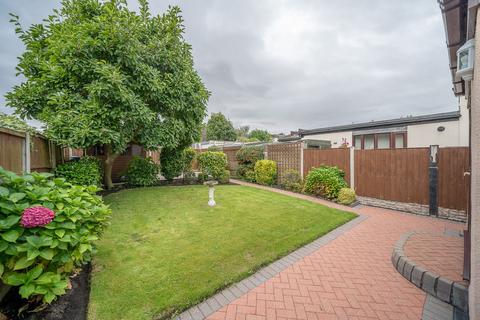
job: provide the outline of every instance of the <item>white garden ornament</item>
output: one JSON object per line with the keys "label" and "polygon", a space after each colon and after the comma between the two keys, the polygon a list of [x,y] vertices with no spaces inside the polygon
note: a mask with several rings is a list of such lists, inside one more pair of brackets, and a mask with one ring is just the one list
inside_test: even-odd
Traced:
{"label": "white garden ornament", "polygon": [[215,188],[213,187],[219,183],[216,181],[208,181],[203,184],[208,185],[209,189],[209,198],[208,205],[212,207],[216,205],[216,203],[214,199],[214,194]]}

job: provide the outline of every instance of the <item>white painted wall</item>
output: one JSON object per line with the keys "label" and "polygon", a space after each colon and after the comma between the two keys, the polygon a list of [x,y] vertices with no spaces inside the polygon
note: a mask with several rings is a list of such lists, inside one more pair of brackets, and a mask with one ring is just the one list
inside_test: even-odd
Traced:
{"label": "white painted wall", "polygon": [[302,140],[312,139],[313,140],[323,140],[330,141],[331,143],[332,148],[339,148],[342,144],[342,139],[345,138],[349,145],[350,146],[352,146],[352,131],[342,131],[344,132],[339,132],[329,133],[319,134],[309,135],[302,138]]}
{"label": "white painted wall", "polygon": [[[469,125],[468,120],[468,111],[466,107],[465,99],[462,98],[460,105],[461,113],[462,115],[459,120],[411,125],[407,126],[407,137],[408,147],[414,148],[415,147],[427,147],[431,145],[438,145],[441,147],[460,147],[458,146],[466,147],[469,145],[468,136]],[[440,132],[436,129],[440,126],[446,127],[443,132]]]}

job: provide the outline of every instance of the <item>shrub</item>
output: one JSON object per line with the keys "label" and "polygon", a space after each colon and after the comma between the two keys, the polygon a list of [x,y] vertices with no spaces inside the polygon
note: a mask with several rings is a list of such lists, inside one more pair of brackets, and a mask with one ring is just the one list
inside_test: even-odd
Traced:
{"label": "shrub", "polygon": [[219,177],[218,182],[221,184],[228,184],[230,180],[230,171],[228,170],[224,170],[223,174]]}
{"label": "shrub", "polygon": [[281,186],[287,190],[293,191],[295,192],[299,192],[302,190],[303,186],[303,182],[300,174],[297,170],[291,169],[287,170],[286,170],[282,177],[282,179]]}
{"label": "shrub", "polygon": [[237,176],[248,181],[255,182],[254,173],[252,177],[252,174],[254,170],[255,164],[258,160],[262,160],[264,156],[262,147],[245,146],[238,150],[236,154],[236,158],[239,163],[239,167],[238,167],[236,172]]}
{"label": "shrub", "polygon": [[184,174],[192,171],[193,163],[194,160],[196,156],[196,153],[194,149],[192,148],[187,148],[183,151],[184,155],[183,160],[184,161],[183,172]]}
{"label": "shrub", "polygon": [[245,175],[244,179],[248,182],[256,182],[256,180],[255,171],[253,170],[247,170],[245,174]]}
{"label": "shrub", "polygon": [[169,181],[170,181],[182,174],[185,168],[185,155],[184,150],[178,149],[168,149],[164,148],[161,152],[160,161],[161,174]]}
{"label": "shrub", "polygon": [[77,160],[73,160],[62,164],[59,164],[55,170],[55,175],[58,177],[62,177],[66,179],[69,183],[76,185],[81,185],[86,186],[90,185],[101,186],[102,182],[103,172],[102,168],[102,164],[100,160],[94,157],[88,156],[81,158]]}
{"label": "shrub", "polygon": [[306,178],[305,183],[304,190],[309,193],[324,197],[328,199],[336,199],[341,188],[347,187],[347,184],[344,179],[344,172],[336,167],[323,166],[319,168],[315,168],[309,172]]}
{"label": "shrub", "polygon": [[255,179],[257,183],[264,185],[272,185],[274,184],[276,179],[277,169],[276,162],[275,162],[271,160],[260,160],[255,163],[254,171],[255,173]]}
{"label": "shrub", "polygon": [[354,190],[350,188],[341,188],[339,192],[337,201],[341,204],[348,205],[352,204],[356,199],[356,195]]}
{"label": "shrub", "polygon": [[65,293],[69,276],[75,268],[90,260],[93,249],[93,242],[99,238],[108,221],[111,211],[95,193],[100,190],[95,185],[85,186],[72,185],[61,178],[50,179],[54,175],[47,173],[34,173],[21,177],[0,167],[0,279],[6,284],[19,287],[19,293],[23,298],[48,303],[52,302],[56,297]]}
{"label": "shrub", "polygon": [[225,170],[227,166],[227,160],[226,155],[222,152],[218,152],[209,151],[201,153],[197,157],[199,167],[204,176],[211,178],[215,180],[219,180],[225,174]]}
{"label": "shrub", "polygon": [[134,186],[151,186],[157,183],[158,179],[159,169],[159,165],[155,163],[151,157],[144,158],[138,157],[134,157],[130,162],[127,171],[126,175],[126,179],[128,184]]}

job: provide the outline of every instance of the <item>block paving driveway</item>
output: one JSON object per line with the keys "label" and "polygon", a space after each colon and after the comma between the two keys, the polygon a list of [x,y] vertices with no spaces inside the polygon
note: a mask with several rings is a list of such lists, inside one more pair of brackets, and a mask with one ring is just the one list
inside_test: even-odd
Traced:
{"label": "block paving driveway", "polygon": [[[390,210],[368,207],[352,210],[368,218],[308,256],[297,262],[267,281],[207,317],[213,320],[238,319],[254,320],[269,319],[394,319],[420,319],[426,294],[404,278],[394,269],[391,260],[392,248],[402,234],[411,231],[443,232],[447,229],[452,230],[462,230],[463,224],[438,219],[402,213]],[[331,203],[315,199],[314,201],[331,206],[336,206]],[[282,190],[270,189],[277,192],[291,194]],[[312,199],[302,195],[293,195],[298,197]]]}

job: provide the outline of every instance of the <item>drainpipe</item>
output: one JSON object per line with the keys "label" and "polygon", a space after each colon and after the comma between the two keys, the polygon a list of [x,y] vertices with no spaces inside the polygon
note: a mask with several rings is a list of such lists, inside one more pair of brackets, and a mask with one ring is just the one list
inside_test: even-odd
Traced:
{"label": "drainpipe", "polygon": [[438,216],[438,157],[439,145],[430,145],[430,149],[429,172],[429,215]]}

